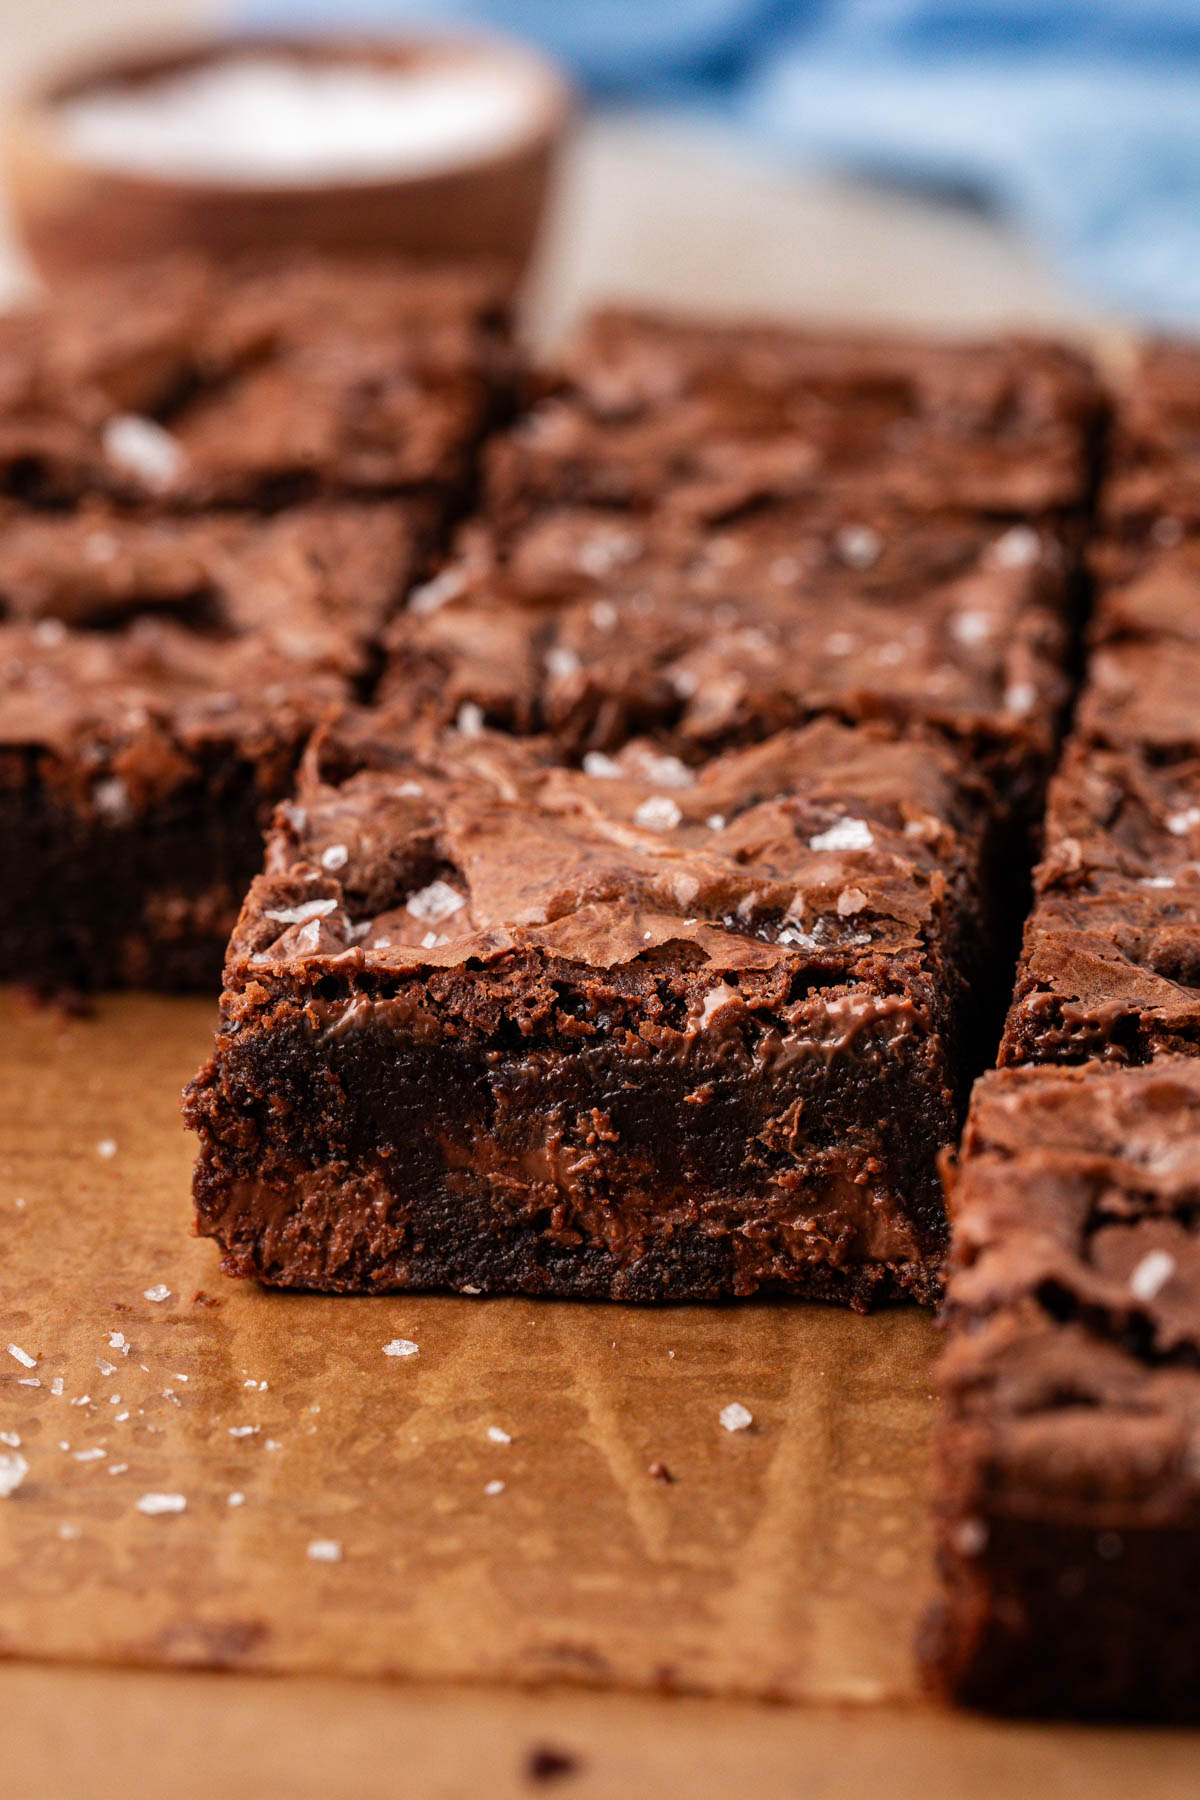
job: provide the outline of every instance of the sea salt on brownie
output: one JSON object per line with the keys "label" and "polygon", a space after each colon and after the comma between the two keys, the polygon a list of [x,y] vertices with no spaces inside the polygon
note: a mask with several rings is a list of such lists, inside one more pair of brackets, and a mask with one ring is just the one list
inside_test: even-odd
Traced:
{"label": "sea salt on brownie", "polygon": [[737,322],[723,325],[614,309],[590,319],[522,423],[490,449],[486,510],[503,535],[560,506],[599,506],[624,512],[672,511],[699,524],[774,503],[827,505],[831,498],[924,513],[965,510],[1024,519],[1077,512],[1088,496],[1104,407],[1095,374],[1084,358],[1054,343],[1013,338],[968,342],[823,333]]}
{"label": "sea salt on brownie", "polygon": [[987,827],[984,797],[944,745],[818,722],[693,768],[638,743],[584,771],[554,765],[545,747],[486,732],[451,733],[421,749],[378,719],[321,735],[309,753],[293,803],[284,806],[230,947],[215,1057],[189,1089],[188,1118],[202,1140],[195,1181],[198,1229],[221,1243],[226,1271],[276,1284],[345,1292],[438,1287],[647,1300],[710,1297],[772,1288],[865,1306],[894,1294],[934,1298],[945,1237],[935,1152],[955,1136],[972,980],[985,946],[979,883]]}
{"label": "sea salt on brownie", "polygon": [[951,1338],[938,1375],[944,1408],[937,1449],[938,1534],[945,1597],[926,1644],[929,1677],[939,1690],[962,1703],[1013,1712],[1182,1720],[1200,1719],[1200,1624],[1194,1604],[1200,1559],[1200,1061],[1168,1058],[1146,1067],[1007,1070],[985,1076],[976,1087],[958,1166],[950,1171],[948,1197],[955,1239],[944,1318]]}
{"label": "sea salt on brownie", "polygon": [[422,505],[391,503],[305,506],[267,519],[245,514],[147,520],[93,504],[68,514],[11,507],[0,515],[0,833],[6,846],[4,904],[0,911],[0,976],[60,989],[129,982],[161,988],[215,984],[225,942],[261,854],[261,829],[288,788],[305,739],[326,711],[357,696],[372,667],[380,630],[426,554],[429,515]]}

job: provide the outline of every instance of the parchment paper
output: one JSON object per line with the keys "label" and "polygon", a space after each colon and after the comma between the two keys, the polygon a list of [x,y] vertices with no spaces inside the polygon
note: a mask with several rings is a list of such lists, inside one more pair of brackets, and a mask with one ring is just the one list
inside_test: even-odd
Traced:
{"label": "parchment paper", "polygon": [[[135,997],[101,1001],[94,1018],[76,1019],[0,995],[0,1429],[30,1466],[19,1488],[0,1503],[0,1653],[30,1657],[289,1671],[582,1683],[793,1699],[893,1701],[912,1696],[911,1636],[930,1589],[925,1477],[934,1330],[925,1315],[900,1309],[865,1320],[824,1308],[782,1304],[652,1309],[432,1297],[353,1300],[276,1294],[221,1277],[214,1245],[189,1238],[191,1144],[178,1119],[178,1090],[206,1052],[213,1011],[207,1003]],[[750,1429],[728,1432],[718,1414],[736,1400],[754,1415]],[[399,1338],[417,1343],[416,1355],[384,1354]]]}

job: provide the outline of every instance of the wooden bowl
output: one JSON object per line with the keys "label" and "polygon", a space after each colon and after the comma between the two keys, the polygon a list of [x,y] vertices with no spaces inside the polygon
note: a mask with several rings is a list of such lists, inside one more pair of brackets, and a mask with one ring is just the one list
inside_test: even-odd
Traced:
{"label": "wooden bowl", "polygon": [[[515,286],[533,251],[554,161],[572,110],[570,88],[556,67],[526,47],[484,36],[413,36],[395,40],[245,35],[198,40],[92,63],[42,84],[10,112],[2,150],[16,223],[36,269],[48,281],[98,265],[125,262],[183,246],[221,257],[252,248],[303,246],[340,254],[392,252],[429,260],[485,259],[509,274]],[[530,95],[528,127],[498,149],[430,171],[310,184],[243,185],[137,174],[82,160],[71,152],[55,112],[64,102],[103,88],[137,88],[213,63],[257,55],[307,64],[337,62],[408,70],[419,64],[496,63],[520,79]]]}

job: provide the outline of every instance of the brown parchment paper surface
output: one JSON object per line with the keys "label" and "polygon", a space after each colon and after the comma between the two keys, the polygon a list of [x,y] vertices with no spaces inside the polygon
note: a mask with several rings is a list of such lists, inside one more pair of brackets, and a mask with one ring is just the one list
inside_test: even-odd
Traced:
{"label": "brown parchment paper surface", "polygon": [[[934,1328],[922,1313],[900,1309],[865,1320],[829,1309],[782,1304],[637,1310],[612,1306],[403,1296],[355,1300],[276,1294],[222,1278],[214,1246],[189,1237],[191,1144],[178,1119],[178,1091],[207,1051],[214,1010],[206,1003],[135,996],[101,1001],[93,1018],[76,1019],[0,994],[0,1429],[29,1465],[20,1487],[0,1503],[0,1653],[31,1658],[508,1682],[576,1680],[601,1686],[823,1701],[905,1701],[914,1694],[911,1638],[931,1587],[925,1484]],[[737,1400],[754,1414],[749,1430],[723,1430],[720,1409]],[[139,1511],[151,1495],[183,1497],[183,1511]],[[315,1541],[340,1546],[340,1561],[314,1560]],[[398,1338],[418,1344],[414,1356],[383,1353]]]}

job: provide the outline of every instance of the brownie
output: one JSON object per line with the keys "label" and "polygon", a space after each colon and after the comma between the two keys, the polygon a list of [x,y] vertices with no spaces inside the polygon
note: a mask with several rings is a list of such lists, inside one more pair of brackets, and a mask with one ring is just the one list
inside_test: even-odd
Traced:
{"label": "brownie", "polygon": [[390,630],[383,694],[418,719],[453,720],[465,705],[493,726],[521,733],[549,732],[568,757],[610,752],[632,734],[650,733],[689,762],[821,715],[932,725],[952,736],[1031,815],[1039,803],[1068,689],[1064,669],[1071,597],[1071,556],[1054,533],[968,520],[907,521],[893,514],[754,517],[705,534],[649,520],[618,520],[595,509],[558,510],[503,545],[477,526],[465,536],[456,559],[415,595]]}
{"label": "brownie", "polygon": [[1200,345],[1180,340],[1160,340],[1146,345],[1122,385],[1115,410],[1109,468],[1103,492],[1102,513],[1107,524],[1116,534],[1133,538],[1158,535],[1168,541],[1184,528],[1200,525]]}
{"label": "brownie", "polygon": [[486,277],[416,268],[385,258],[344,263],[300,255],[247,257],[222,267],[183,253],[128,270],[100,273],[55,291],[37,310],[0,316],[0,491],[41,503],[68,504],[91,494],[162,506],[271,505],[300,498],[417,489],[457,494],[471,473],[474,449],[511,383],[504,311]]}
{"label": "brownie", "polygon": [[950,1341],[938,1375],[944,1410],[937,1443],[937,1527],[945,1596],[925,1644],[928,1672],[937,1690],[963,1703],[1019,1713],[1182,1721],[1200,1719],[1200,1629],[1194,1599],[1200,1576],[1200,1079],[1200,1062],[1169,1057],[1146,1066],[1011,1070],[987,1074],[976,1087],[960,1159],[948,1172],[954,1246],[944,1318]]}
{"label": "brownie", "polygon": [[1167,1051],[1200,1055],[1200,741],[1193,756],[1163,764],[1142,750],[1106,748],[1079,737],[1072,741],[1050,788],[1045,827],[1045,854],[1035,876],[1035,902],[1026,926],[1016,985],[999,1057],[1001,1063],[1101,1060],[1139,1064]]}
{"label": "brownie", "polygon": [[506,535],[555,506],[592,505],[632,512],[669,509],[694,522],[712,523],[774,503],[826,505],[832,497],[924,513],[960,509],[1023,519],[1078,510],[1090,492],[1094,448],[1105,411],[1097,379],[1084,357],[1051,342],[1010,338],[965,342],[855,336],[746,324],[703,323],[630,311],[607,311],[591,318],[521,424],[489,449],[487,495],[489,516]]}
{"label": "brownie", "polygon": [[198,1230],[220,1241],[225,1271],[278,1285],[346,1292],[433,1288],[659,1300],[783,1290],[863,1307],[896,1294],[932,1300],[946,1238],[935,1151],[955,1137],[967,1016],[985,932],[978,886],[986,833],[985,798],[944,745],[820,721],[691,768],[654,746],[634,743],[584,770],[555,765],[548,746],[472,729],[421,742],[378,717],[320,733],[276,825],[230,946],[215,1055],[188,1090],[187,1118],[202,1140],[194,1187]]}
{"label": "brownie", "polygon": [[1088,559],[1096,582],[1096,603],[1093,636],[1098,643],[1130,639],[1173,640],[1185,646],[1200,646],[1200,538],[1160,531],[1145,542],[1133,545],[1111,537],[1101,537],[1090,546]]}
{"label": "brownie", "polygon": [[0,924],[0,976],[58,989],[131,982],[156,988],[216,985],[223,949],[246,887],[261,862],[261,829],[289,787],[305,739],[325,712],[355,697],[372,674],[379,630],[425,555],[427,509],[411,502],[313,504],[265,519],[251,514],[152,519],[128,517],[94,502],[70,514],[37,513],[13,506],[0,517],[0,832],[8,848]]}

